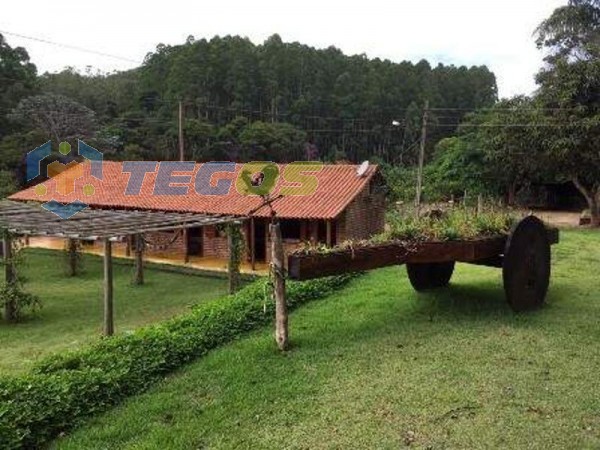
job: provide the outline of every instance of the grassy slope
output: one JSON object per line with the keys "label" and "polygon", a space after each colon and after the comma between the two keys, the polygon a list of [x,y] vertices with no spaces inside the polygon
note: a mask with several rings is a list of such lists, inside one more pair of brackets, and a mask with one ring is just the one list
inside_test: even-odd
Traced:
{"label": "grassy slope", "polygon": [[[38,250],[26,250],[24,273],[27,278],[26,289],[38,295],[43,300],[43,307],[37,315],[29,317],[21,323],[10,326],[0,322],[0,373],[17,373],[29,367],[34,360],[49,353],[78,347],[93,341],[100,336],[102,324],[102,261],[97,257],[86,254],[84,262],[86,270],[82,276],[73,278],[65,276],[63,256],[57,252]],[[170,317],[184,310],[189,306],[205,299],[213,299],[226,293],[227,286],[225,280],[169,273],[148,269],[146,273],[146,284],[142,286],[131,286],[132,267],[118,264],[114,266],[115,306],[115,324],[117,332],[123,332],[143,325]]]}
{"label": "grassy slope", "polygon": [[396,448],[410,442],[415,447],[456,447],[553,448],[600,447],[600,326],[600,300],[598,276],[600,269],[600,232],[564,232],[563,241],[554,251],[554,271],[548,306],[537,312],[515,316],[504,304],[499,270],[459,265],[450,289],[431,294],[417,294],[410,289],[403,269],[390,268],[370,273],[328,300],[312,303],[291,315],[291,334],[295,347],[286,356],[276,353],[269,328],[209,354],[147,393],[131,400],[54,444],[60,449],[107,448],[153,449],[158,448]]}

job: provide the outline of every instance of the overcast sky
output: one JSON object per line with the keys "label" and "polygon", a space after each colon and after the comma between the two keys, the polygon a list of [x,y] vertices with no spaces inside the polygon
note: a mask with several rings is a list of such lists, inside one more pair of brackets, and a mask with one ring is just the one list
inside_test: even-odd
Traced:
{"label": "overcast sky", "polygon": [[[0,32],[7,31],[76,46],[139,61],[159,43],[180,44],[190,35],[200,38],[231,34],[246,36],[258,44],[273,33],[279,33],[284,41],[296,41],[320,48],[334,45],[348,54],[364,53],[370,57],[388,58],[393,61],[428,59],[432,65],[438,62],[459,65],[488,65],[497,77],[500,97],[530,93],[535,89],[534,76],[541,64],[541,55],[534,45],[532,34],[536,26],[558,6],[565,4],[567,0],[382,0],[344,1],[306,0],[291,2],[283,0],[265,0],[193,1],[175,0],[156,2],[146,1],[106,0],[99,2],[3,0]],[[57,71],[66,66],[84,68],[89,65],[107,71],[131,68],[136,63],[91,54],[6,35],[10,46],[25,46],[40,72]]]}

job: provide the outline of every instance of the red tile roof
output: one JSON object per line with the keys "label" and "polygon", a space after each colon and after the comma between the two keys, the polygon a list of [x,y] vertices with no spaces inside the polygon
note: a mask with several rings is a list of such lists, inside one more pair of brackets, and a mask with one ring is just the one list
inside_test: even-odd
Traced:
{"label": "red tile roof", "polygon": [[[91,176],[89,163],[82,163],[83,175],[75,180],[73,191],[62,196],[56,188],[65,193],[65,185],[73,184],[67,178],[74,178],[73,171],[82,169],[72,167],[36,186],[30,187],[11,196],[11,200],[58,201],[65,203],[79,200],[94,207],[143,209],[214,214],[229,214],[243,216],[252,213],[256,216],[268,217],[270,213],[269,208],[264,206],[256,211],[263,201],[258,195],[240,195],[234,185],[242,165],[237,164],[235,173],[220,172],[213,174],[211,184],[215,185],[219,179],[234,179],[227,195],[218,196],[197,194],[194,188],[195,175],[202,164],[196,164],[187,195],[158,195],[154,193],[154,183],[157,172],[150,172],[145,175],[140,193],[136,195],[126,195],[126,187],[132,174],[123,171],[123,162],[105,162],[103,164],[103,175],[101,181]],[[336,218],[366,186],[378,169],[376,165],[370,165],[364,176],[358,177],[357,172],[358,165],[324,165],[322,170],[314,174],[318,180],[318,187],[312,195],[298,196],[286,196],[276,199],[272,204],[277,216],[284,218],[329,219]],[[283,186],[295,186],[286,182],[280,177],[274,191],[275,197]],[[94,194],[84,196],[84,186],[88,184],[94,185]],[[42,183],[45,187],[45,193],[39,191]]]}

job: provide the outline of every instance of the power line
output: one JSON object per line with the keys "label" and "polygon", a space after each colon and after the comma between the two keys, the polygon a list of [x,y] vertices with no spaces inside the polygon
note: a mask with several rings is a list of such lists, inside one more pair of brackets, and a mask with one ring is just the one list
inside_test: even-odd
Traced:
{"label": "power line", "polygon": [[133,63],[140,65],[142,64],[142,62],[125,57],[89,49],[82,47],[57,42],[41,38],[30,36],[25,35],[4,30],[0,30],[0,33],[3,34],[33,41],[77,51],[93,54],[100,56],[116,59]]}

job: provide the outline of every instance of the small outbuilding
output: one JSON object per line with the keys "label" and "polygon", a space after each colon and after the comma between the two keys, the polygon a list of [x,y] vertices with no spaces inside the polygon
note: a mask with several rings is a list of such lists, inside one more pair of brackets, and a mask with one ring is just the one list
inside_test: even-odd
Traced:
{"label": "small outbuilding", "polygon": [[[383,179],[376,165],[324,164],[321,169],[307,174],[316,178],[317,186],[313,193],[306,195],[281,195],[281,188],[298,186],[298,182],[289,182],[281,175],[268,198],[240,193],[237,184],[244,166],[238,163],[234,169],[221,172],[213,171],[209,179],[210,189],[198,189],[196,177],[204,164],[196,163],[191,171],[171,172],[168,187],[179,187],[181,192],[174,194],[172,189],[157,189],[157,182],[164,184],[165,180],[159,180],[159,163],[153,170],[145,170],[140,180],[130,180],[134,175],[123,162],[106,162],[102,163],[102,175],[99,179],[92,171],[92,163],[83,163],[67,169],[50,179],[12,195],[10,200],[45,202],[52,200],[63,203],[79,201],[94,209],[129,210],[141,210],[240,217],[243,221],[242,230],[244,239],[243,260],[254,268],[256,264],[267,263],[269,258],[268,224],[273,213],[279,220],[285,249],[289,251],[299,248],[307,242],[332,246],[349,239],[365,239],[384,230],[385,194]],[[229,251],[226,233],[219,225],[210,224],[181,230],[158,231],[146,234],[146,240],[151,243],[146,252],[151,258],[154,254],[180,261],[227,260]],[[230,188],[215,195],[214,188],[220,183]],[[131,243],[125,239],[120,245],[124,253],[129,251]],[[280,165],[280,174],[284,173],[285,167]]]}

